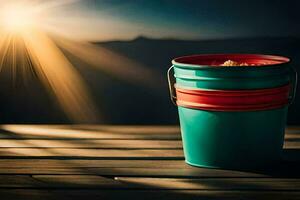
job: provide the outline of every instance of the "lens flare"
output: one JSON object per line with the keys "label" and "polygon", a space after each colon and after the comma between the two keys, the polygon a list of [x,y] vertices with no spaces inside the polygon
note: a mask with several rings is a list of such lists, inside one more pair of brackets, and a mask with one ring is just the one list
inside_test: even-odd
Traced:
{"label": "lens flare", "polygon": [[[92,67],[96,67],[112,76],[136,83],[145,85],[158,82],[153,79],[158,76],[149,69],[130,59],[108,50],[90,43],[80,43],[71,39],[64,38],[65,35],[73,35],[73,33],[64,34],[67,30],[58,25],[65,22],[70,23],[70,17],[66,19],[58,17],[56,11],[68,5],[77,3],[81,0],[18,0],[6,1],[0,0],[0,71],[4,73],[8,70],[1,70],[8,67],[13,73],[12,81],[21,77],[16,77],[16,71],[21,72],[25,76],[29,73],[35,74],[43,84],[45,89],[57,100],[62,109],[70,118],[76,122],[86,122],[90,123],[99,122],[99,114],[96,107],[87,85],[81,75],[63,53],[61,49],[70,52],[87,63]],[[83,17],[76,26],[89,24],[90,18]],[[60,30],[48,28],[50,27],[59,27]],[[73,13],[68,10],[68,14]],[[61,36],[56,34],[61,32]],[[123,66],[129,66],[127,69]]]}
{"label": "lens flare", "polygon": [[[67,115],[71,119],[76,122],[97,122],[99,119],[99,115],[86,85],[80,75],[66,58],[53,41],[49,38],[47,34],[42,28],[42,23],[40,20],[47,14],[47,10],[41,9],[43,4],[30,4],[33,2],[24,2],[2,3],[1,17],[0,57],[0,70],[4,67],[9,67],[12,74],[12,81],[15,82],[17,71],[23,71],[24,78],[29,73],[33,71],[38,77],[44,85],[45,89],[57,100],[62,109]],[[52,5],[57,5],[56,1],[52,1]]]}

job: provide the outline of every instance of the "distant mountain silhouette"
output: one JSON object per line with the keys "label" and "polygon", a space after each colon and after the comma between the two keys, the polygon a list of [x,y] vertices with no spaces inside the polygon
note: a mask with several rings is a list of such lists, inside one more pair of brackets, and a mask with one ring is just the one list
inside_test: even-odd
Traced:
{"label": "distant mountain silhouette", "polygon": [[[167,69],[171,66],[171,60],[176,57],[186,55],[208,53],[253,53],[283,55],[291,58],[293,67],[300,69],[300,38],[280,37],[246,38],[223,39],[209,40],[199,40],[195,41],[189,40],[165,39],[152,39],[141,36],[129,41],[120,41],[92,42],[94,44],[112,51],[136,61],[157,72],[158,77],[153,77],[153,81],[157,81],[160,85],[157,89],[146,88],[138,84],[134,84],[129,82],[125,82],[91,67],[86,63],[74,56],[64,52],[81,74],[87,83],[103,118],[99,123],[120,124],[178,124],[177,108],[170,103],[167,84],[166,73]],[[2,84],[1,101],[1,106],[0,110],[2,123],[66,123],[70,122],[63,113],[54,108],[56,104],[51,101],[50,97],[44,94],[41,87],[37,87],[36,84],[31,84],[32,90],[27,89],[26,92],[21,92],[16,95],[13,102],[7,96],[9,89],[5,89],[5,84]],[[300,92],[299,90],[295,103],[290,107],[288,121],[289,124],[300,124]],[[126,68],[126,63],[119,68]],[[28,90],[32,92],[28,96]]]}

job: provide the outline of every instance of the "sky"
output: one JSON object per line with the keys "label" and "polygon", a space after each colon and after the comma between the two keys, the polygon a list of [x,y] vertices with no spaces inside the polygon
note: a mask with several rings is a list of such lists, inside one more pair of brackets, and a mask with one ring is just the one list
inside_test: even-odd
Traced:
{"label": "sky", "polygon": [[92,40],[101,40],[130,39],[141,35],[154,38],[206,39],[232,37],[278,36],[300,36],[300,3],[296,0],[236,0],[142,0],[83,0],[76,3],[67,5],[63,10],[64,15],[75,24],[80,21],[87,24],[77,31],[81,32],[80,37]]}
{"label": "sky", "polygon": [[152,38],[198,39],[232,38],[237,37],[280,36],[291,36],[296,37],[300,36],[300,1],[296,0],[186,0],[58,0],[29,0],[32,1],[38,1],[42,3],[48,2],[60,5],[48,11],[51,17],[44,19],[46,24],[53,30],[71,37],[84,40],[94,41],[117,40],[129,40],[139,36],[144,36]]}

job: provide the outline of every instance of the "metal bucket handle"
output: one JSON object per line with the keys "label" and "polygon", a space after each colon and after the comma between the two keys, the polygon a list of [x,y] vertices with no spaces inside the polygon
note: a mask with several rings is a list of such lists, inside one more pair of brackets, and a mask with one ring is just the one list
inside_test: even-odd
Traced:
{"label": "metal bucket handle", "polygon": [[295,68],[293,67],[291,67],[291,84],[292,82],[291,87],[292,87],[291,90],[289,97],[289,105],[290,105],[294,102],[296,95],[298,80],[297,72]]}
{"label": "metal bucket handle", "polygon": [[176,107],[177,105],[176,100],[177,102],[177,100],[175,88],[174,86],[176,81],[175,80],[174,74],[175,73],[171,74],[171,71],[174,70],[174,66],[172,66],[168,69],[167,74],[169,89],[169,91],[171,100]]}

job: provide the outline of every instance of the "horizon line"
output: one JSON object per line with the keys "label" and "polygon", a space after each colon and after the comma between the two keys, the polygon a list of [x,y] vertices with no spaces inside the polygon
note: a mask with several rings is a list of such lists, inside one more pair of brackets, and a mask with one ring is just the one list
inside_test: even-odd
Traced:
{"label": "horizon line", "polygon": [[296,39],[300,39],[300,37],[292,35],[288,36],[246,36],[236,37],[228,37],[204,38],[183,38],[177,37],[179,38],[173,37],[154,37],[142,35],[140,35],[135,37],[127,39],[118,39],[100,40],[102,39],[96,40],[87,40],[87,42],[92,43],[98,43],[117,42],[133,42],[139,40],[155,40],[170,41],[174,40],[179,41],[191,41],[189,42],[196,41],[209,41],[234,40],[253,39],[262,39],[271,38],[269,39],[275,38],[273,39],[280,38],[285,38]]}

